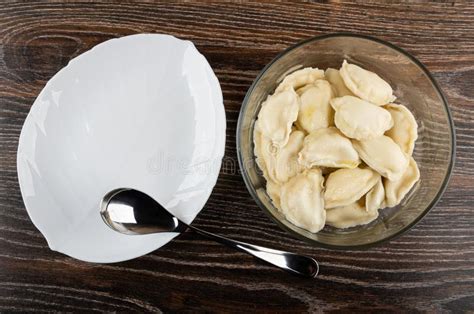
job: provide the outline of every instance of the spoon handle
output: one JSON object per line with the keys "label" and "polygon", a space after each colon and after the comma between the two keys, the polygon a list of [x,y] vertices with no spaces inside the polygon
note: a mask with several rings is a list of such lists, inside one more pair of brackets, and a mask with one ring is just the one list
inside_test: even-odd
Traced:
{"label": "spoon handle", "polygon": [[316,260],[310,257],[288,252],[277,250],[233,240],[225,237],[214,234],[192,226],[189,226],[189,228],[199,234],[216,241],[217,242],[247,253],[293,274],[311,278],[316,277],[319,271],[319,266]]}

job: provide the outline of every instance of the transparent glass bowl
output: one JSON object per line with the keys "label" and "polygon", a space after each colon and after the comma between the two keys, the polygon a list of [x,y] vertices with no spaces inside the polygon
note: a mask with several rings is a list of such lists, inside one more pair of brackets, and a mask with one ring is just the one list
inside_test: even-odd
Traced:
{"label": "transparent glass bowl", "polygon": [[[438,201],[447,186],[454,162],[455,154],[455,131],[446,99],[435,81],[426,68],[414,57],[394,45],[372,37],[341,33],[316,37],[299,43],[281,53],[263,69],[248,91],[242,105],[237,126],[237,147],[239,163],[246,186],[258,205],[285,230],[297,237],[319,246],[345,249],[362,248],[385,241],[403,233],[416,224]],[[386,80],[392,87],[399,103],[406,105],[414,115],[419,125],[419,135],[413,155],[418,164],[421,175],[420,180],[401,204],[395,207],[382,209],[377,220],[367,225],[344,229],[338,229],[327,226],[318,233],[311,233],[292,224],[274,207],[265,189],[265,180],[255,161],[253,139],[254,124],[262,102],[272,93],[285,75],[303,67],[316,67],[323,69],[330,67],[339,68],[344,59],[376,73]]]}

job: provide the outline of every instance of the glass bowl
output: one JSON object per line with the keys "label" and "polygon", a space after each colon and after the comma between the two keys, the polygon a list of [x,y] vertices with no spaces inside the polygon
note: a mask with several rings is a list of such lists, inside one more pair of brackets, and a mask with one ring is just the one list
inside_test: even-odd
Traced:
{"label": "glass bowl", "polygon": [[[364,248],[390,239],[410,229],[437,203],[447,186],[454,162],[455,154],[455,131],[446,99],[434,79],[425,67],[415,58],[397,46],[372,37],[351,34],[339,33],[312,38],[299,43],[281,53],[263,69],[248,91],[242,105],[237,126],[237,148],[239,163],[245,183],[250,193],[260,208],[276,221],[279,226],[293,235],[317,246],[340,249]],[[396,102],[406,105],[414,115],[419,127],[419,135],[413,155],[418,164],[421,176],[420,180],[401,204],[395,207],[382,209],[378,219],[367,225],[344,229],[338,229],[327,226],[318,233],[312,233],[290,223],[273,205],[265,189],[265,180],[255,161],[253,139],[254,124],[262,103],[275,89],[284,76],[302,67],[339,68],[344,59],[376,73],[391,85],[397,98]]]}

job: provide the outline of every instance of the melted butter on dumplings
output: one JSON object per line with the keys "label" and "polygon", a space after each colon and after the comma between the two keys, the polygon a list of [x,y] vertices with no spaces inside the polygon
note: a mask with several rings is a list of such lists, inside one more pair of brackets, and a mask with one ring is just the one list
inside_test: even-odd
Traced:
{"label": "melted butter on dumplings", "polygon": [[393,122],[390,113],[386,110],[353,96],[345,96],[343,97],[335,98],[330,101],[331,106],[335,109],[335,123],[342,133],[348,137],[359,140],[374,138],[382,135],[393,126]]}
{"label": "melted butter on dumplings", "polygon": [[305,137],[303,148],[299,154],[298,162],[307,168],[310,168],[314,166],[349,168],[354,168],[358,166],[360,162],[358,154],[352,145],[351,141],[342,135],[338,129],[334,127],[316,130]]}
{"label": "melted butter on dumplings", "polygon": [[322,195],[323,185],[323,177],[320,169],[311,169],[295,176],[282,185],[280,197],[281,209],[287,220],[297,226],[305,229],[311,232],[315,233],[319,231],[324,227],[326,219],[326,212],[324,208],[324,200]]}
{"label": "melted butter on dumplings", "polygon": [[330,174],[326,181],[326,186],[324,196],[326,210],[327,209],[349,205],[355,202],[364,196],[367,192],[373,188],[380,178],[379,174],[369,168],[356,168],[352,169],[340,169]]}
{"label": "melted butter on dumplings", "polygon": [[418,126],[416,121],[413,115],[405,106],[401,105],[394,104],[390,104],[384,107],[391,115],[394,123],[393,127],[386,132],[385,135],[391,138],[400,146],[405,153],[411,156],[413,152],[416,139],[417,141],[418,135],[417,130]]}
{"label": "melted butter on dumplings", "polygon": [[289,89],[297,90],[299,88],[312,83],[319,79],[324,79],[324,71],[316,68],[307,67],[309,68],[304,68],[296,71],[286,76],[276,89],[275,93]]}
{"label": "melted butter on dumplings", "polygon": [[288,141],[293,122],[297,119],[299,107],[299,97],[293,89],[289,89],[269,96],[263,104],[258,116],[260,132],[274,144],[280,147],[285,145]]}
{"label": "melted butter on dumplings", "polygon": [[348,205],[327,210],[326,219],[326,224],[338,228],[348,228],[360,225],[368,224],[377,218],[379,214],[377,210],[371,211],[367,211],[364,202],[363,198],[357,202]]}
{"label": "melted butter on dumplings", "polygon": [[332,68],[328,68],[325,72],[325,77],[327,81],[329,81],[334,88],[336,92],[337,93],[335,93],[337,97],[350,96],[354,96],[354,94],[348,89],[343,80],[338,70]]}
{"label": "melted butter on dumplings", "polygon": [[353,145],[362,160],[370,167],[383,176],[391,180],[398,180],[403,174],[408,165],[408,160],[407,155],[403,153],[400,147],[390,138],[386,136],[381,136],[376,138],[362,141],[353,140]]}
{"label": "melted butter on dumplings", "polygon": [[349,64],[345,59],[340,70],[340,74],[345,84],[351,92],[362,99],[372,103],[376,105],[381,106],[392,102],[396,99],[393,95],[393,91],[390,85],[376,74],[353,64]]}
{"label": "melted butter on dumplings", "polygon": [[333,124],[334,112],[328,101],[335,96],[330,83],[324,80],[316,80],[313,84],[307,85],[296,92],[300,95],[300,108],[297,119],[298,125],[303,128],[306,132],[310,133],[318,129],[327,127]]}
{"label": "melted butter on dumplings", "polygon": [[397,180],[391,180],[385,179],[384,181],[386,197],[386,206],[392,207],[398,205],[415,184],[419,180],[420,174],[418,167],[415,160],[411,156],[410,158],[409,164],[406,170],[401,177]]}

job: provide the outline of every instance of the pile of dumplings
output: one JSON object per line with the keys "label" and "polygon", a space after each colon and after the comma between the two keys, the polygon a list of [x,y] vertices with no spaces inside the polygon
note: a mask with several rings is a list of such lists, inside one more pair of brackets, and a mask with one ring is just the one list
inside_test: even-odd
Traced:
{"label": "pile of dumplings", "polygon": [[276,89],[263,103],[254,128],[254,151],[257,163],[266,180],[266,190],[273,203],[291,223],[314,233],[323,229],[326,224],[338,228],[346,228],[369,223],[378,217],[380,208],[397,206],[420,178],[419,168],[412,155],[417,137],[417,123],[411,112],[403,105],[393,103],[396,98],[390,85],[376,74],[344,60],[340,70],[329,68],[325,71],[315,68],[304,68],[286,76]]}

